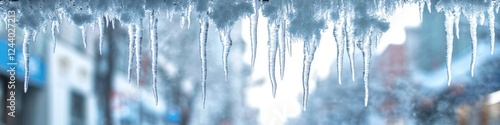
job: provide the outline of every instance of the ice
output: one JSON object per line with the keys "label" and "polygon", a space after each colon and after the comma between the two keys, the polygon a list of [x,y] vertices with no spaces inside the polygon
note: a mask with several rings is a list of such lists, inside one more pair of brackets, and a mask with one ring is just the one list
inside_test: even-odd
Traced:
{"label": "ice", "polygon": [[286,53],[285,36],[285,32],[286,28],[285,21],[283,20],[279,23],[281,23],[279,27],[278,35],[279,35],[278,41],[279,49],[279,53],[280,71],[280,79],[283,80],[284,73],[285,69],[285,57]]}
{"label": "ice", "polygon": [[56,46],[57,40],[56,36],[56,32],[59,33],[59,25],[58,21],[53,21],[52,24],[52,29],[51,27],[52,31],[53,45],[53,53],[55,53]]}
{"label": "ice", "polygon": [[199,18],[200,27],[199,42],[200,55],[201,63],[201,79],[202,97],[202,103],[203,107],[205,107],[206,95],[206,85],[207,73],[206,48],[208,33],[209,23],[206,16],[202,14],[201,18]]}
{"label": "ice", "polygon": [[158,49],[158,44],[157,27],[158,19],[157,19],[155,14],[154,11],[152,11],[150,17],[150,28],[149,26],[150,32],[149,31],[150,35],[151,44],[150,42],[151,49],[152,63],[151,61],[152,71],[152,87],[156,105],[158,105],[158,101],[157,82],[157,67]]}
{"label": "ice", "polygon": [[337,48],[337,69],[338,81],[341,86],[342,83],[342,77],[343,57],[344,53],[345,43],[344,26],[344,21],[343,19],[339,19],[335,24],[334,28],[333,35],[335,39]]}
{"label": "ice", "polygon": [[451,66],[453,47],[453,29],[454,19],[456,18],[453,12],[451,11],[444,11],[445,15],[445,20],[444,25],[445,23],[446,41],[446,64],[448,79],[447,84],[448,82],[448,86],[450,85],[452,77],[451,72]]}
{"label": "ice", "polygon": [[459,34],[460,30],[459,32],[459,22],[461,13],[459,8],[455,7],[455,10],[453,11],[453,15],[455,27],[455,31],[457,39],[460,39]]}
{"label": "ice", "polygon": [[36,32],[25,28],[24,31],[24,38],[22,48],[23,46],[23,57],[25,62],[24,64],[25,70],[24,89],[24,93],[26,93],[28,89],[29,77],[29,64],[30,60],[29,59],[30,54],[29,50],[30,52],[29,46],[30,48],[30,41],[34,39],[34,32]]}
{"label": "ice", "polygon": [[476,14],[472,14],[470,15],[466,15],[467,19],[469,20],[470,28],[470,34],[472,46],[472,57],[470,69],[471,69],[471,75],[473,78],[474,74],[474,71],[476,62],[477,44],[477,30],[476,32],[477,24],[477,16]]}
{"label": "ice", "polygon": [[135,38],[135,44],[136,68],[136,75],[137,87],[141,86],[140,85],[141,75],[142,69],[141,71],[142,65],[142,54],[141,56],[142,48],[142,42],[143,32],[142,34],[143,26],[140,24],[136,24],[135,27],[136,27]]}
{"label": "ice", "polygon": [[260,1],[258,0],[253,0],[252,4],[254,9],[254,13],[251,15],[250,20],[250,24],[251,46],[252,51],[251,58],[251,66],[253,67],[255,62],[257,47],[257,28],[259,15]]}
{"label": "ice", "polygon": [[354,54],[355,44],[354,37],[354,33],[352,29],[354,29],[353,25],[352,24],[351,19],[349,19],[349,17],[351,16],[345,15],[348,16],[348,21],[347,19],[346,21],[346,29],[349,29],[345,31],[347,36],[346,35],[347,40],[346,45],[347,46],[346,48],[350,64],[351,70],[352,81],[354,82],[355,81],[355,77],[354,58]]}
{"label": "ice", "polygon": [[134,43],[135,37],[134,33],[136,32],[135,26],[133,24],[129,24],[128,28],[129,42],[129,46],[128,63],[128,80],[129,84],[131,81],[131,77],[133,62],[135,56],[134,55]]}
{"label": "ice", "polygon": [[85,49],[87,47],[86,36],[86,31],[84,26],[80,26],[80,28],[82,36],[82,41]]}
{"label": "ice", "polygon": [[369,31],[367,35],[366,35],[364,40],[362,43],[362,51],[364,68],[363,71],[363,78],[365,93],[364,104],[365,108],[368,104],[369,92],[368,86],[369,80],[370,58],[371,58],[371,43],[372,41],[370,39],[371,35],[371,31]]}
{"label": "ice", "polygon": [[99,52],[101,56],[102,54],[102,45],[104,34],[104,27],[105,29],[104,25],[103,18],[99,18],[98,20],[99,30]]}
{"label": "ice", "polygon": [[271,81],[272,87],[272,94],[274,98],[276,94],[277,85],[275,75],[275,65],[276,55],[278,47],[277,45],[278,39],[278,34],[279,26],[278,26],[272,22],[269,22],[268,25],[268,48],[268,65],[269,77]]}
{"label": "ice", "polygon": [[304,46],[303,50],[304,54],[303,69],[302,75],[303,89],[303,110],[306,111],[307,105],[308,96],[309,92],[309,77],[311,68],[311,64],[314,58],[314,54],[316,50],[319,40],[315,39],[314,39],[310,41],[304,41]]}
{"label": "ice", "polygon": [[494,8],[496,1],[492,1],[490,4],[490,5],[487,11],[488,15],[489,30],[490,34],[490,40],[491,46],[490,44],[491,48],[490,46],[491,51],[491,55],[493,55],[494,51],[495,41],[495,19]]}
{"label": "ice", "polygon": [[225,80],[226,82],[228,79],[228,55],[229,55],[232,44],[232,39],[231,41],[230,35],[231,29],[223,29],[218,31],[220,32],[219,33],[222,45],[223,45],[223,50],[222,57]]}

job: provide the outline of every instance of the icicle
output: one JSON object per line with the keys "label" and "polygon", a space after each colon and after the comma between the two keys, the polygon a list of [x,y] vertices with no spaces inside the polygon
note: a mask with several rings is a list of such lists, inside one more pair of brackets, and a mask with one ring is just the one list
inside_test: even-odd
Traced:
{"label": "icicle", "polygon": [[272,22],[269,22],[268,25],[268,40],[268,66],[269,76],[271,81],[272,87],[272,94],[274,98],[276,94],[277,85],[275,77],[275,62],[278,46],[276,45],[278,41],[278,36],[277,31],[278,33],[278,28],[275,26],[277,25]]}
{"label": "icicle", "polygon": [[423,22],[423,15],[425,4],[424,0],[423,2],[422,0],[420,3],[419,1],[419,6],[420,18],[420,22]]}
{"label": "icicle", "polygon": [[111,24],[113,29],[115,29],[115,23],[114,19],[111,19]]}
{"label": "icicle", "polygon": [[206,17],[206,15],[202,15],[204,16],[199,19],[200,26],[199,43],[199,44],[201,64],[201,71],[202,77],[201,81],[202,91],[202,103],[203,107],[205,107],[206,95],[206,85],[207,71],[207,67],[206,62],[207,64],[206,57],[206,49],[207,39],[208,35],[209,23]]}
{"label": "icicle", "polygon": [[87,47],[86,36],[86,31],[84,26],[80,26],[82,37],[82,41],[85,49]]}
{"label": "icicle", "polygon": [[431,4],[432,4],[430,0],[425,0],[425,1],[427,5],[428,12],[431,13],[432,11],[431,12],[432,8],[431,10]]}
{"label": "icicle", "polygon": [[135,44],[136,68],[136,75],[137,87],[139,87],[141,78],[141,70],[142,66],[141,64],[142,60],[141,56],[142,48],[142,32],[143,28],[141,24],[141,23],[135,25],[136,29],[135,38]]}
{"label": "icicle", "polygon": [[453,47],[453,29],[454,19],[457,18],[452,11],[444,11],[445,13],[445,23],[446,41],[446,46],[447,44],[446,51],[446,64],[448,79],[447,84],[448,82],[448,86],[450,85],[452,77],[451,72],[451,66]]}
{"label": "icicle", "polygon": [[350,62],[352,78],[352,81],[355,81],[355,71],[354,66],[355,68],[354,61],[354,54],[355,48],[354,33],[353,28],[354,28],[350,19],[348,20],[346,20],[346,27],[344,33],[345,31],[347,36],[347,40],[346,44],[347,46],[346,48],[348,56]]}
{"label": "icicle", "polygon": [[371,41],[370,39],[371,35],[371,31],[369,31],[367,35],[366,35],[364,40],[362,43],[362,49],[364,67],[363,72],[363,78],[365,93],[364,104],[366,108],[368,104],[369,92],[368,86],[369,72],[370,67],[371,49]]}
{"label": "icicle", "polygon": [[101,56],[102,54],[102,45],[104,34],[104,28],[105,28],[104,26],[104,22],[103,22],[102,18],[98,18],[99,30],[99,52]]}
{"label": "icicle", "polygon": [[53,21],[52,24],[52,29],[51,27],[52,31],[53,45],[53,53],[55,53],[56,45],[57,41],[56,36],[56,30],[59,34],[59,25],[57,21]]}
{"label": "icicle", "polygon": [[133,24],[129,24],[128,28],[129,42],[129,47],[128,64],[128,80],[129,84],[131,81],[131,76],[133,63],[134,55],[134,43],[135,37],[134,32],[135,34],[136,30]]}
{"label": "icicle", "polygon": [[29,59],[30,54],[29,45],[31,40],[33,40],[34,31],[29,30],[25,28],[24,31],[23,51],[23,57],[25,61],[24,66],[25,68],[24,91],[26,93],[28,88],[29,78]]}
{"label": "icicle", "polygon": [[259,11],[258,11],[260,6],[259,5],[260,1],[259,3],[258,0],[253,0],[253,3],[252,3],[254,10],[254,14],[251,15],[250,20],[250,26],[251,44],[252,53],[251,58],[251,66],[253,67],[255,62],[257,46],[257,28],[259,15]]}
{"label": "icicle", "polygon": [[460,39],[459,32],[459,22],[461,13],[458,7],[455,7],[454,12],[453,10],[454,17],[455,31],[457,39]]}
{"label": "icicle", "polygon": [[151,45],[152,69],[152,87],[156,105],[158,105],[158,101],[157,82],[157,78],[156,80],[157,74],[157,67],[158,49],[158,44],[157,39],[158,41],[157,30],[157,24],[158,20],[155,15],[153,10],[150,16],[150,38],[151,42],[150,47]]}
{"label": "icicle", "polygon": [[472,45],[472,59],[470,69],[471,67],[471,75],[473,78],[474,74],[474,71],[476,62],[477,46],[477,30],[476,32],[477,24],[477,18],[475,14],[472,16],[467,16],[469,21],[470,27],[470,34]]}
{"label": "icicle", "polygon": [[105,15],[106,28],[107,27],[109,26],[109,15]]}
{"label": "icicle", "polygon": [[491,1],[490,5],[488,9],[488,20],[489,24],[490,40],[491,45],[490,43],[490,46],[491,54],[492,56],[494,52],[495,40],[495,18],[494,9],[495,1]]}
{"label": "icicle", "polygon": [[333,35],[335,39],[337,47],[337,67],[338,81],[341,86],[342,83],[342,69],[343,59],[345,44],[344,30],[343,29],[344,24],[343,19],[339,19],[338,21],[334,27]]}
{"label": "icicle", "polygon": [[309,91],[309,76],[310,72],[311,64],[314,58],[314,54],[316,50],[317,46],[317,45],[319,41],[314,38],[312,39],[314,40],[308,41],[310,42],[304,41],[304,49],[303,70],[302,75],[303,89],[304,93],[303,94],[303,110],[305,111],[307,107],[307,103]]}
{"label": "icicle", "polygon": [[226,82],[228,78],[228,56],[232,45],[232,41],[230,37],[231,28],[225,28],[223,29],[219,29],[219,33],[222,45],[223,45],[223,54],[222,58],[223,60],[223,64],[225,80]]}
{"label": "icicle", "polygon": [[279,53],[280,69],[280,77],[282,81],[283,79],[285,68],[285,56],[286,52],[285,43],[285,25],[284,20],[280,22],[282,23],[280,24],[278,34],[279,32],[279,39],[278,43],[279,47]]}

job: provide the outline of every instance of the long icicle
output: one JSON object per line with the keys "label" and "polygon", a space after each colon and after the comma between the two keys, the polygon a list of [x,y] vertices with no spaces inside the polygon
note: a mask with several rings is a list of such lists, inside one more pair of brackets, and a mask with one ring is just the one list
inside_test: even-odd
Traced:
{"label": "long icicle", "polygon": [[447,82],[449,87],[452,78],[451,71],[451,66],[453,47],[453,30],[454,18],[456,18],[456,17],[452,11],[444,11],[445,15],[445,23],[446,41],[446,65],[448,78]]}
{"label": "long icicle", "polygon": [[314,38],[312,39],[314,40],[308,41],[310,42],[304,41],[304,49],[303,70],[302,74],[303,90],[303,110],[306,111],[307,107],[307,103],[309,91],[309,76],[311,68],[311,64],[314,58],[314,54],[316,50],[317,46],[317,45],[319,41]]}
{"label": "long icicle", "polygon": [[135,49],[134,45],[135,35],[133,34],[137,31],[134,30],[136,30],[134,25],[133,24],[129,24],[128,28],[129,42],[129,46],[128,63],[128,80],[129,84],[131,81],[131,77],[133,62],[135,56],[134,55],[134,50],[135,52],[134,47]]}
{"label": "long icicle", "polygon": [[251,66],[253,67],[255,62],[257,47],[257,30],[259,14],[260,3],[259,0],[253,0],[253,3],[252,3],[254,10],[254,14],[251,15],[250,20],[250,25],[251,43],[251,49],[252,53],[251,58]]}
{"label": "long icicle", "polygon": [[370,67],[371,49],[371,41],[370,39],[371,35],[371,31],[369,31],[367,35],[366,35],[364,40],[362,44],[363,44],[362,51],[364,68],[363,73],[363,78],[365,93],[364,104],[366,108],[368,104],[369,92],[368,86],[369,82],[369,71]]}
{"label": "long icicle", "polygon": [[354,28],[351,21],[352,21],[349,17],[348,19],[350,20],[346,20],[346,27],[344,32],[346,32],[347,38],[346,36],[347,40],[346,44],[347,46],[346,48],[348,56],[350,63],[352,79],[352,81],[355,81],[355,74],[354,61],[355,46],[354,35],[354,31],[352,29]]}
{"label": "long icicle", "polygon": [[496,3],[496,1],[491,1],[490,5],[488,9],[488,20],[489,24],[490,40],[490,48],[491,52],[490,52],[492,56],[494,54],[495,38],[495,21],[494,6]]}
{"label": "long icicle", "polygon": [[277,44],[278,40],[278,33],[277,35],[278,30],[277,25],[270,21],[268,24],[268,30],[269,34],[268,39],[268,69],[269,75],[271,82],[272,88],[272,92],[273,98],[275,98],[277,86],[275,75],[275,63],[277,50],[278,48],[276,44]]}
{"label": "long icicle", "polygon": [[200,53],[201,65],[201,72],[202,76],[201,78],[202,96],[202,102],[203,108],[205,107],[206,97],[206,87],[207,69],[206,50],[207,39],[208,35],[209,23],[207,18],[206,15],[202,15],[202,16],[199,20],[200,25],[199,44]]}
{"label": "long icicle", "polygon": [[24,31],[24,38],[22,46],[23,46],[23,56],[25,63],[24,62],[25,71],[24,78],[25,76],[24,83],[24,93],[26,93],[28,89],[29,77],[29,60],[30,52],[29,47],[30,41],[34,39],[33,37],[34,33],[33,33],[34,31],[29,30],[25,28]]}
{"label": "long icicle", "polygon": [[99,32],[99,52],[101,56],[102,54],[102,48],[104,33],[104,28],[105,28],[102,16],[101,18],[98,18]]}
{"label": "long icicle", "polygon": [[150,35],[151,45],[152,67],[152,87],[156,105],[158,105],[158,100],[157,83],[157,65],[158,51],[158,47],[157,24],[158,20],[156,17],[154,13],[154,11],[152,11],[150,17]]}
{"label": "long icicle", "polygon": [[477,53],[477,29],[476,31],[477,25],[477,16],[475,14],[472,16],[468,16],[469,20],[470,28],[470,34],[472,46],[472,56],[470,70],[471,68],[471,74],[472,78],[474,76],[474,72],[476,63]]}
{"label": "long icicle", "polygon": [[341,86],[342,82],[342,69],[343,59],[345,44],[345,37],[343,27],[344,29],[344,24],[343,19],[339,19],[335,26],[334,25],[334,29],[333,34],[336,42],[337,48],[337,68],[338,82]]}
{"label": "long icicle", "polygon": [[140,85],[141,76],[142,60],[141,56],[142,48],[142,40],[143,34],[142,32],[143,28],[140,22],[134,26],[136,26],[135,46],[136,66],[136,75],[137,87],[141,86]]}
{"label": "long icicle", "polygon": [[278,33],[279,37],[278,42],[279,48],[279,52],[280,70],[280,79],[283,80],[284,73],[285,69],[286,52],[285,37],[285,20],[283,19],[280,24]]}
{"label": "long icicle", "polygon": [[231,28],[225,28],[223,29],[219,29],[219,33],[222,45],[223,45],[223,49],[222,60],[223,62],[224,76],[226,82],[228,79],[228,58],[232,44],[232,41],[230,37]]}

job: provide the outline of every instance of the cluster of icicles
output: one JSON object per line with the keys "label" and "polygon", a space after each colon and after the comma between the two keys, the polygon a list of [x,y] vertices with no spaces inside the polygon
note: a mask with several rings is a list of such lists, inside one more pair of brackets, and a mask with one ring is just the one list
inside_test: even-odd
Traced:
{"label": "cluster of icicles", "polygon": [[[406,4],[419,4],[421,14],[426,4],[430,13],[431,7],[430,0],[370,0],[366,1],[336,0],[321,0],[317,1],[301,0],[275,0],[265,1],[255,0],[251,1],[245,0],[136,0],[127,1],[113,0],[108,1],[94,0],[79,3],[75,1],[66,2],[55,0],[54,2],[42,1],[21,1],[21,3],[4,3],[8,6],[17,8],[20,14],[18,18],[20,27],[24,29],[23,53],[26,67],[24,92],[26,92],[29,79],[29,43],[35,40],[39,28],[45,32],[47,22],[52,25],[52,36],[54,40],[54,52],[56,44],[56,33],[59,33],[59,22],[65,17],[81,29],[84,47],[86,47],[86,35],[85,28],[90,25],[93,29],[96,23],[99,30],[99,51],[103,42],[104,28],[108,26],[110,22],[114,29],[114,19],[128,27],[129,43],[128,70],[128,81],[131,82],[132,69],[135,58],[137,85],[139,85],[141,66],[141,53],[143,34],[142,20],[149,17],[149,25],[152,59],[152,84],[156,102],[157,103],[157,71],[158,41],[157,30],[158,16],[165,13],[170,19],[174,13],[182,15],[181,26],[187,24],[189,29],[191,11],[195,10],[198,14],[198,20],[200,25],[199,44],[201,63],[201,82],[203,106],[205,105],[206,93],[207,64],[206,49],[208,30],[210,24],[214,24],[219,32],[221,42],[223,46],[222,58],[225,81],[228,77],[228,56],[232,43],[230,33],[234,23],[242,18],[250,17],[251,53],[251,64],[254,65],[256,56],[257,36],[257,29],[259,13],[268,18],[268,27],[269,37],[268,43],[269,75],[272,86],[272,97],[276,95],[275,61],[278,56],[280,68],[280,78],[283,78],[285,69],[285,52],[291,54],[291,43],[295,41],[302,41],[304,45],[303,49],[304,54],[302,79],[303,87],[303,104],[305,111],[309,92],[308,84],[310,68],[321,37],[321,33],[326,27],[327,22],[334,23],[333,34],[337,47],[337,64],[339,84],[341,84],[344,51],[346,51],[351,66],[352,80],[355,81],[354,56],[356,46],[361,50],[363,58],[363,79],[365,91],[364,105],[368,106],[368,90],[370,59],[372,48],[376,47],[382,34],[389,28],[389,23],[384,21],[393,14],[395,9]],[[482,25],[487,12],[490,33],[492,54],[494,46],[494,10],[498,13],[498,5],[495,1],[471,0],[441,0],[435,7],[446,15],[445,22],[447,49],[448,85],[451,80],[451,72],[450,68],[453,38],[453,25],[455,25],[458,38],[458,22],[460,14],[464,13],[470,23],[473,53],[471,68],[471,72],[473,76],[476,54],[476,33],[477,17]]]}

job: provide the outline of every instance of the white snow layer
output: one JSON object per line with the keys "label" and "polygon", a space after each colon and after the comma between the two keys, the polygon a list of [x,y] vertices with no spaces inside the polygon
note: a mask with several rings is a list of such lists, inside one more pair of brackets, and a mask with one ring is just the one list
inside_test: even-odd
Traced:
{"label": "white snow layer", "polygon": [[[200,32],[200,56],[202,64],[202,87],[203,100],[205,100],[206,65],[205,50],[207,29],[209,23],[213,24],[219,31],[223,48],[223,61],[226,81],[228,76],[227,62],[232,42],[230,35],[233,25],[242,18],[251,18],[251,23],[252,53],[251,60],[254,65],[257,42],[256,28],[259,17],[258,12],[269,19],[269,24],[274,38],[269,41],[269,66],[270,78],[273,84],[272,92],[274,97],[276,90],[276,85],[274,69],[276,55],[279,51],[280,67],[280,77],[284,75],[285,48],[291,56],[291,41],[304,41],[303,83],[304,89],[303,101],[305,110],[307,104],[309,71],[321,34],[327,27],[327,23],[335,23],[333,33],[337,47],[338,77],[342,77],[341,70],[344,51],[346,49],[351,68],[352,78],[354,82],[354,53],[356,45],[362,51],[364,66],[363,74],[365,87],[365,107],[368,103],[368,93],[369,61],[373,45],[377,45],[380,35],[389,28],[389,24],[386,20],[394,13],[395,9],[401,7],[405,4],[418,4],[421,14],[426,3],[428,11],[432,10],[430,0],[317,0],[272,0],[268,1],[252,0],[136,0],[102,0],[70,1],[60,0],[42,1],[20,0],[16,2],[0,1],[6,6],[0,9],[5,12],[0,14],[5,19],[7,10],[13,8],[20,14],[17,18],[19,27],[25,29],[25,34],[23,46],[23,52],[26,64],[25,92],[29,81],[29,69],[28,64],[29,44],[39,30],[44,30],[48,25],[52,26],[52,33],[54,40],[54,51],[56,44],[56,34],[59,30],[59,22],[65,18],[81,29],[83,43],[86,47],[86,27],[98,25],[100,34],[99,41],[102,42],[104,25],[108,26],[110,21],[114,29],[114,19],[129,26],[129,39],[128,79],[130,83],[133,63],[134,58],[137,66],[136,76],[140,79],[141,50],[143,26],[141,22],[147,15],[151,15],[150,20],[151,44],[153,60],[153,79],[156,79],[156,61],[157,56],[156,29],[157,19],[153,16],[165,14],[170,17],[174,14],[182,15],[182,25],[187,23],[189,29],[190,15],[193,10],[200,14],[199,18],[201,27]],[[471,64],[471,75],[473,75],[477,48],[476,28],[477,23],[483,24],[487,13],[491,44],[491,53],[492,55],[495,40],[494,21],[499,5],[495,0],[440,0],[435,6],[437,11],[445,14],[445,23],[447,47],[447,58],[448,84],[451,84],[451,59],[453,44],[453,26],[455,25],[455,31],[457,39],[459,30],[457,24],[462,13],[470,23],[473,53]],[[154,87],[156,87],[156,80],[153,80]],[[156,88],[154,88],[156,97]]]}

